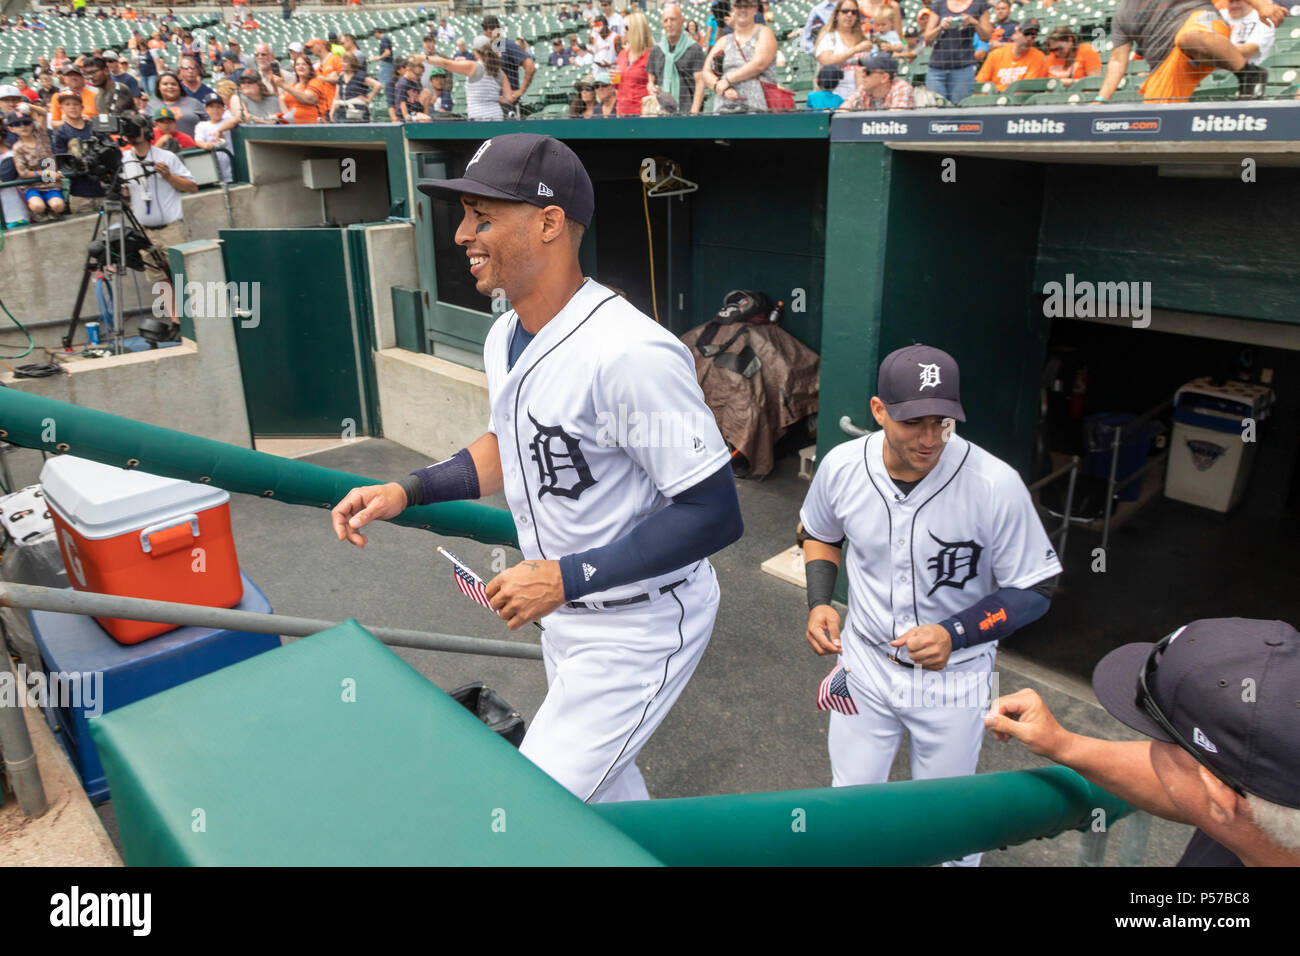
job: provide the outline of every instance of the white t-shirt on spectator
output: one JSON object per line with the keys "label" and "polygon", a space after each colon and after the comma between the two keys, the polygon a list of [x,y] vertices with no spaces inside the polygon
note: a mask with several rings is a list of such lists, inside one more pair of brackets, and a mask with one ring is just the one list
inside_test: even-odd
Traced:
{"label": "white t-shirt on spectator", "polygon": [[[193,138],[198,142],[215,142],[218,146],[229,149],[230,145],[229,139],[224,132],[218,132],[219,123],[214,123],[209,120],[204,120],[196,125]],[[231,158],[225,153],[217,151],[216,156],[222,181],[228,183],[232,181]],[[226,110],[220,122],[225,122],[233,118],[230,111]]]}
{"label": "white t-shirt on spectator", "polygon": [[[159,228],[183,219],[182,193],[150,169],[143,178],[129,178],[127,185],[133,211],[141,224],[147,228]],[[194,177],[177,155],[152,145],[144,159],[148,162],[165,167],[174,175],[193,181]],[[124,149],[123,177],[135,176],[142,170],[134,149]],[[146,202],[146,190],[150,198]]]}
{"label": "white t-shirt on spectator", "polygon": [[458,36],[458,32],[452,24],[449,23],[444,26],[439,26],[435,34],[439,43],[454,43]]}
{"label": "white t-shirt on spectator", "polygon": [[[833,92],[847,101],[856,92],[858,84],[858,66],[861,61],[862,53],[852,57],[840,66],[844,71],[844,77]],[[851,47],[845,44],[839,34],[835,32],[830,32],[817,43],[814,56],[818,56],[827,52],[838,54],[846,53]]]}
{"label": "white t-shirt on spectator", "polygon": [[624,19],[618,12],[611,12],[608,18],[608,24],[612,33],[622,37],[626,34],[626,24]]}
{"label": "white t-shirt on spectator", "polygon": [[1258,13],[1252,8],[1240,20],[1231,18],[1226,8],[1219,11],[1224,20],[1231,27],[1231,42],[1235,45],[1249,43],[1258,44],[1259,52],[1248,59],[1248,63],[1257,65],[1268,57],[1275,42],[1276,30],[1272,25],[1261,20]]}
{"label": "white t-shirt on spectator", "polygon": [[590,47],[593,57],[593,76],[596,80],[609,81],[609,69],[617,63],[617,55],[615,51],[615,35],[612,31],[606,38],[594,37]]}

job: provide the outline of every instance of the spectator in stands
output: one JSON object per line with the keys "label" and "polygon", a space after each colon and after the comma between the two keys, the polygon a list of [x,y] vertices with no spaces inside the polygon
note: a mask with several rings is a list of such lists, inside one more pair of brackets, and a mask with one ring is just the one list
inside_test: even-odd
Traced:
{"label": "spectator in stands", "polygon": [[399,78],[395,84],[393,104],[398,122],[421,122],[429,120],[428,110],[429,92],[424,89],[421,81],[424,70],[424,57],[416,54],[405,61]]}
{"label": "spectator in stands", "polygon": [[618,55],[616,68],[611,78],[615,81],[617,92],[617,106],[619,116],[641,116],[642,99],[649,94],[649,75],[646,68],[649,60],[650,50],[653,44],[649,24],[644,14],[634,10],[626,19],[626,44]]}
{"label": "spectator in stands", "polygon": [[[777,41],[771,29],[754,21],[757,5],[756,0],[734,0],[732,6],[731,25],[733,32],[722,37],[707,54],[702,75],[706,86],[714,91],[714,112],[768,111],[762,82],[776,83],[772,66],[777,50]],[[722,76],[715,76],[712,70],[714,59],[719,54],[723,55]]]}
{"label": "spectator in stands", "polygon": [[314,75],[328,83],[333,83],[342,67],[341,57],[332,51],[328,42],[318,37],[313,37],[306,42],[306,52],[314,58],[312,63]]}
{"label": "spectator in stands", "polygon": [[378,51],[376,57],[376,77],[386,92],[393,73],[393,47],[391,38],[387,36],[383,27],[377,25],[372,32],[372,37],[378,41]]}
{"label": "spectator in stands", "polygon": [[596,105],[594,78],[588,73],[575,82],[575,95],[570,101],[567,115],[571,118],[579,118],[588,119],[594,116]]}
{"label": "spectator in stands", "polygon": [[196,99],[202,104],[214,91],[202,81],[199,71],[198,62],[190,56],[183,56],[179,63],[178,74],[184,95]]}
{"label": "spectator in stands", "polygon": [[256,64],[254,58],[243,53],[240,39],[236,36],[230,36],[227,41],[227,53],[233,53],[236,59],[238,66],[244,69],[256,69]]}
{"label": "spectator in stands", "polygon": [[[69,144],[75,140],[83,141],[95,139],[89,123],[85,118],[81,99],[70,91],[64,91],[60,94],[62,98],[63,122],[54,129],[51,135],[51,150],[56,155],[69,152]],[[70,178],[69,212],[76,213],[88,211],[96,199],[104,196],[104,189],[93,177],[78,176]]]}
{"label": "spectator in stands", "polygon": [[254,45],[254,58],[256,65],[255,72],[267,89],[272,89],[277,85],[275,78],[281,71],[281,66],[274,56],[272,49],[268,43],[260,42]]}
{"label": "spectator in stands", "polygon": [[451,113],[456,111],[452,93],[452,76],[442,67],[431,67],[429,71],[430,88],[429,111],[433,113]]}
{"label": "spectator in stands", "polygon": [[935,0],[921,25],[925,42],[933,47],[926,75],[926,87],[954,104],[972,95],[976,77],[973,37],[977,35],[987,43],[992,34],[990,0]]}
{"label": "spectator in stands", "polygon": [[1011,7],[1010,0],[995,0],[993,15],[991,19],[992,34],[987,42],[987,47],[990,52],[1004,45],[1010,45],[1013,41],[1013,35],[1017,22],[1011,18]]}
{"label": "spectator in stands", "polygon": [[438,42],[447,43],[454,43],[458,37],[458,31],[453,25],[449,24],[445,17],[439,19],[439,25],[436,32],[436,38]]}
{"label": "spectator in stands", "polygon": [[49,107],[52,101],[54,96],[58,91],[52,72],[47,70],[36,73],[37,83],[37,91],[42,105]]}
{"label": "spectator in stands", "polygon": [[483,19],[482,24],[486,36],[493,41],[492,47],[499,57],[501,70],[508,83],[509,89],[505,94],[508,98],[505,104],[507,114],[518,117],[520,113],[517,104],[528,88],[536,71],[536,65],[531,55],[527,53],[516,44],[505,42],[497,17],[489,15]]}
{"label": "spectator in stands", "polygon": [[141,87],[136,78],[128,71],[126,63],[116,52],[110,50],[104,52],[103,57],[113,81],[126,87],[134,100],[140,93]]}
{"label": "spectator in stands", "polygon": [[290,122],[300,125],[319,124],[327,113],[332,97],[328,82],[317,75],[311,60],[305,55],[299,55],[293,62],[294,83],[281,76],[278,86],[286,113],[291,113]]}
{"label": "spectator in stands", "polygon": [[[44,170],[53,169],[53,155],[49,134],[46,128],[46,112],[43,107],[27,103],[17,111],[5,115],[5,126],[18,136],[13,148],[13,158],[18,179],[40,179]],[[59,218],[66,210],[61,188],[57,180],[52,183],[44,182],[23,188],[22,195],[34,222],[45,217]]]}
{"label": "spectator in stands", "polygon": [[592,118],[615,118],[617,114],[616,89],[609,80],[596,78],[594,82],[597,104]]}
{"label": "spectator in stands", "polygon": [[63,69],[73,61],[67,56],[65,48],[61,46],[56,46],[49,61],[50,68],[59,74]]}
{"label": "spectator in stands", "polygon": [[174,153],[185,148],[196,148],[196,142],[191,136],[177,129],[177,112],[164,106],[156,111],[154,117],[154,132],[152,140],[153,145]]}
{"label": "spectator in stands", "polygon": [[[81,98],[85,115],[92,118],[97,115],[96,99],[97,91],[86,86],[84,73],[81,68],[68,63],[63,69],[62,74],[66,89],[76,94]],[[62,122],[60,98],[56,97],[53,101],[50,116],[51,124],[55,126]]]}
{"label": "spectator in stands", "polygon": [[801,47],[804,53],[815,56],[817,42],[825,27],[829,26],[834,30],[837,17],[835,11],[839,5],[838,0],[821,0],[811,8],[802,34]]}
{"label": "spectator in stands", "polygon": [[591,31],[590,49],[593,55],[593,75],[598,80],[609,80],[609,71],[616,65],[617,57],[618,37],[610,29],[607,21],[601,16],[594,21]]}
{"label": "spectator in stands", "polygon": [[835,91],[843,100],[848,101],[858,89],[858,68],[874,49],[874,40],[864,34],[861,22],[861,12],[857,0],[838,0],[831,14],[831,20],[822,30],[816,45],[816,59],[821,66],[839,66],[843,72],[844,78]]}
{"label": "spectator in stands", "polygon": [[897,59],[887,54],[874,54],[864,63],[859,75],[859,85],[854,97],[845,104],[845,110],[909,110],[915,108],[915,100],[912,86],[906,79],[897,77]]}
{"label": "spectator in stands", "polygon": [[836,110],[845,102],[843,97],[838,94],[836,90],[844,79],[844,71],[841,67],[834,65],[820,66],[815,81],[817,89],[810,93],[806,101],[806,108],[813,110]]}
{"label": "spectator in stands", "polygon": [[243,21],[240,25],[243,30],[250,31],[261,29],[261,25],[255,18],[251,10],[245,17]]}
{"label": "spectator in stands", "polygon": [[428,32],[423,36],[421,41],[423,46],[422,57],[425,58],[438,54],[437,43],[437,37],[433,32]]}
{"label": "spectator in stands", "polygon": [[596,0],[587,0],[586,4],[577,13],[578,19],[584,20],[590,26],[596,18],[600,15],[597,5]]}
{"label": "spectator in stands", "polygon": [[208,65],[208,73],[214,75],[218,71],[222,50],[215,36],[208,35],[206,42],[207,46],[205,52]]}
{"label": "spectator in stands", "polygon": [[459,38],[456,42],[456,51],[453,55],[452,59],[465,60],[475,60],[474,54],[468,49],[464,38]]}
{"label": "spectator in stands", "polygon": [[207,116],[201,103],[184,95],[183,87],[177,74],[168,72],[159,74],[155,97],[151,98],[149,106],[150,115],[155,115],[159,109],[167,108],[173,111],[177,120],[177,128],[188,136],[192,136],[195,126]]}
{"label": "spectator in stands", "polygon": [[703,48],[706,45],[696,20],[687,20],[684,31],[691,39]]}
{"label": "spectator in stands", "polygon": [[562,3],[560,5],[557,17],[560,21],[566,21],[573,18],[573,14],[568,9],[566,4]]}
{"label": "spectator in stands", "polygon": [[5,115],[11,112],[16,112],[23,104],[25,99],[16,85],[8,85],[0,86],[0,115]]}
{"label": "spectator in stands", "polygon": [[245,70],[239,63],[238,56],[232,51],[226,50],[221,53],[219,64],[219,69],[212,77],[218,81],[226,79],[238,84],[244,72],[255,72]]}
{"label": "spectator in stands", "polygon": [[135,60],[142,89],[150,96],[154,95],[157,79],[161,65],[161,51],[151,49],[140,39],[137,31],[128,42],[128,49]]}
{"label": "spectator in stands", "polygon": [[222,182],[230,183],[233,178],[231,158],[227,153],[219,150],[229,150],[231,145],[228,133],[237,123],[237,117],[227,108],[223,99],[218,93],[213,93],[204,102],[207,119],[197,125],[193,137],[198,146],[215,152]]}
{"label": "spectator in stands", "polygon": [[[671,3],[663,8],[661,20],[665,37],[652,47],[646,69],[650,77],[650,93],[665,92],[676,101],[678,114],[699,113],[702,105],[703,84],[698,81],[704,65],[704,51],[684,31],[684,18],[680,7]],[[698,103],[696,95],[697,87],[700,92]]]}
{"label": "spectator in stands", "polygon": [[1276,31],[1273,25],[1260,19],[1258,12],[1245,0],[1228,0],[1226,7],[1220,10],[1221,16],[1231,29],[1230,40],[1239,52],[1246,57],[1248,64],[1258,65],[1269,56],[1273,48],[1276,36]]}
{"label": "spectator in stands", "polygon": [[[167,261],[167,249],[190,239],[183,217],[182,194],[197,192],[198,188],[190,171],[175,154],[152,145],[146,132],[148,123],[139,116],[139,129],[128,140],[130,149],[125,152],[123,169],[132,210],[151,241],[151,246],[144,254],[146,279],[160,298],[165,314],[171,316],[173,324],[172,339],[179,340],[180,332],[169,275],[163,267]],[[142,167],[141,160],[149,164]]]}
{"label": "spectator in stands", "polygon": [[1084,77],[1100,75],[1102,70],[1101,57],[1089,43],[1079,43],[1073,29],[1065,24],[1054,28],[1048,38],[1049,52],[1045,62],[1046,76],[1059,78],[1062,87],[1068,87]]}
{"label": "spectator in stands", "polygon": [[[268,89],[255,73],[247,72],[241,76],[235,93],[231,94],[228,101],[230,110],[239,123],[248,123],[260,125],[267,125],[282,122],[278,115],[284,108],[274,92],[282,88],[285,79],[279,74],[275,74],[275,87]],[[224,85],[231,81],[223,81],[219,86],[219,91]]]}
{"label": "spectator in stands", "polygon": [[492,40],[484,34],[474,39],[474,61],[455,60],[437,56],[430,58],[431,63],[449,72],[466,77],[466,97],[468,118],[472,120],[495,121],[505,118],[502,109],[517,102],[511,97],[512,89],[501,59],[494,49]]}
{"label": "spectator in stands", "polygon": [[[882,53],[896,54],[906,49],[906,44],[903,38],[901,16],[897,3],[883,3],[873,17],[871,25],[871,37],[875,42],[875,52]],[[863,6],[864,13],[867,8]]]}
{"label": "spectator in stands", "polygon": [[1047,76],[1045,55],[1034,46],[1039,30],[1039,22],[1035,19],[1029,19],[1019,23],[1013,33],[1013,43],[1009,46],[1003,46],[990,52],[979,72],[977,82],[993,82],[998,93],[1005,90],[1009,85],[1023,79],[1041,78]]}
{"label": "spectator in stands", "polygon": [[351,53],[357,61],[358,67],[368,72],[368,59],[366,54],[358,45],[355,35],[350,33],[341,34],[340,40],[346,54]]}
{"label": "spectator in stands", "polygon": [[552,42],[552,50],[548,57],[548,66],[555,67],[560,67],[567,66],[570,61],[568,52],[562,40],[558,38]]}
{"label": "spectator in stands", "polygon": [[[19,94],[30,102],[39,102],[40,98],[36,90],[32,88],[25,78],[21,77],[15,77],[14,86],[19,92]],[[0,104],[4,98],[0,95]]]}
{"label": "spectator in stands", "polygon": [[[1268,73],[1250,62],[1231,42],[1231,29],[1207,0],[1187,0],[1156,5],[1142,0],[1120,0],[1112,18],[1111,35],[1113,45],[1102,85],[1096,97],[1097,102],[1107,102],[1125,75],[1134,46],[1153,68],[1140,89],[1147,102],[1185,102],[1207,74],[1221,68],[1236,73],[1241,87],[1254,88]],[[1286,10],[1268,0],[1247,0],[1262,19],[1276,28],[1286,16]]]}
{"label": "spectator in stands", "polygon": [[599,4],[601,13],[613,33],[621,38],[625,37],[626,29],[626,23],[624,19],[614,8],[612,0],[600,0]]}
{"label": "spectator in stands", "polygon": [[364,106],[368,121],[370,104],[382,89],[378,81],[368,75],[350,51],[342,56],[342,68],[337,81],[337,92],[335,96],[332,117],[334,122],[346,122],[346,109],[347,105]]}
{"label": "spectator in stands", "polygon": [[120,115],[132,109],[134,104],[130,89],[126,85],[116,81],[109,70],[106,61],[98,56],[88,56],[83,59],[83,71],[87,77],[86,89],[93,91],[95,95],[95,112],[99,115]]}

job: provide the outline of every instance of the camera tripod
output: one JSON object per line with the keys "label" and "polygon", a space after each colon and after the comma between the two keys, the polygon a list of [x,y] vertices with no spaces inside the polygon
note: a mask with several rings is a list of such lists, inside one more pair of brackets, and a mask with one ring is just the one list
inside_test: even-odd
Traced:
{"label": "camera tripod", "polygon": [[[138,261],[149,255],[152,263],[164,271],[170,283],[172,274],[167,260],[155,258],[148,244],[148,234],[140,224],[127,201],[121,198],[120,180],[116,175],[101,205],[87,253],[79,288],[67,330],[62,339],[63,348],[70,351],[81,317],[81,313],[92,278],[101,270],[108,282],[112,301],[112,330],[110,347],[115,355],[124,352],[124,330],[122,288],[123,273],[128,267],[142,269],[143,264],[137,267],[129,266],[132,256]],[[128,236],[133,232],[147,241],[142,249],[135,242],[128,249]]]}

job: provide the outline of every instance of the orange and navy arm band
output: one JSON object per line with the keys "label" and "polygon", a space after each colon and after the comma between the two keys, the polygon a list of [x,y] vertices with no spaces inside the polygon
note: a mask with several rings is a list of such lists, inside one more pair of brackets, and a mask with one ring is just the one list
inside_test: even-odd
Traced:
{"label": "orange and navy arm band", "polygon": [[1004,638],[1043,616],[1050,607],[1050,596],[1054,578],[1027,589],[1010,588],[1004,587],[983,598],[968,608],[939,623],[950,633],[953,651]]}

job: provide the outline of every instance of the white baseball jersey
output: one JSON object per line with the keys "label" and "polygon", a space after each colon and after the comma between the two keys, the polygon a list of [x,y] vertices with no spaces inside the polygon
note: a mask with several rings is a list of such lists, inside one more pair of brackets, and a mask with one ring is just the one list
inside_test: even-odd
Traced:
{"label": "white baseball jersey", "polygon": [[[805,531],[815,539],[832,543],[847,538],[843,564],[847,565],[849,607],[845,630],[892,653],[887,643],[920,624],[939,623],[1001,587],[1026,588],[1061,572],[1061,566],[1023,483],[1012,467],[956,434],[951,435],[934,469],[905,496],[889,477],[882,458],[885,435],[879,431],[834,447],[820,464],[800,513]],[[972,655],[965,649],[953,653],[954,663]],[[907,661],[906,648],[898,648],[899,658]]]}
{"label": "white baseball jersey", "polygon": [[[689,350],[669,332],[609,289],[588,278],[566,305],[529,343],[512,368],[507,370],[509,344],[519,319],[513,310],[500,317],[488,333],[483,352],[491,409],[489,429],[498,436],[506,499],[514,516],[521,551],[529,559],[549,559],[610,544],[667,504],[670,499],[721,468],[729,459],[728,450],[700,390]],[[606,601],[632,597],[682,577],[679,572],[584,596],[583,601]]]}

